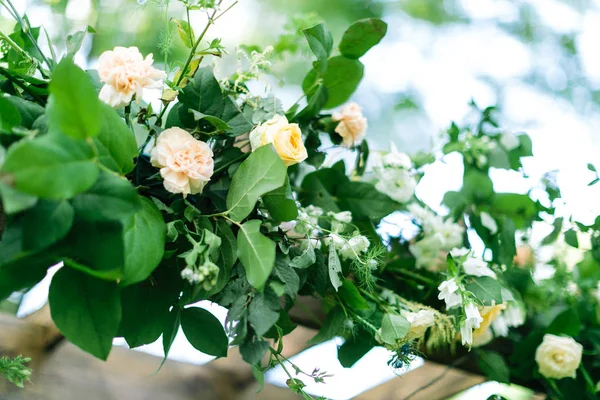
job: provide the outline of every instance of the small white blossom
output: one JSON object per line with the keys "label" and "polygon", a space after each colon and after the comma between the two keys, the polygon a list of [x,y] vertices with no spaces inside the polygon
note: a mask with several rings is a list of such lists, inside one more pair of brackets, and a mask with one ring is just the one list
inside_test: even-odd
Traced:
{"label": "small white blossom", "polygon": [[494,331],[494,333],[498,336],[506,337],[507,336],[509,331],[509,327],[506,319],[503,315],[499,315],[492,323],[492,327]]}
{"label": "small white blossom", "polygon": [[469,254],[470,250],[464,247],[460,248],[454,248],[450,250],[450,253],[453,258],[458,258],[463,257]]}
{"label": "small white blossom", "polygon": [[462,245],[463,241],[464,228],[460,225],[455,223],[449,219],[438,224],[435,228],[435,234],[441,238],[443,249],[450,249]]}
{"label": "small white blossom", "polygon": [[395,144],[391,142],[391,151],[383,156],[382,161],[383,165],[386,167],[405,169],[409,170],[412,166],[412,162],[410,157],[405,153],[399,152]]}
{"label": "small white blossom", "polygon": [[352,215],[350,211],[344,211],[338,213],[330,212],[329,211],[328,215],[337,221],[349,224],[350,223],[352,222]]}
{"label": "small white blossom", "polygon": [[496,278],[496,274],[489,268],[487,264],[483,259],[476,257],[469,257],[463,264],[463,268],[466,274],[469,275],[476,276],[480,277],[485,276]]}
{"label": "small white blossom", "polygon": [[425,268],[434,272],[438,270],[438,266],[440,259],[440,251],[442,247],[441,239],[437,236],[428,236],[413,244],[409,245],[409,250],[416,260],[416,268]]}
{"label": "small white blossom", "polygon": [[498,226],[495,220],[491,215],[486,212],[481,212],[480,215],[482,225],[489,230],[491,234],[495,234],[498,230]]}
{"label": "small white blossom", "polygon": [[500,139],[500,143],[506,150],[510,151],[515,149],[519,147],[520,143],[519,139],[517,135],[511,132],[502,135]]}
{"label": "small white blossom", "polygon": [[408,171],[400,169],[384,169],[377,172],[379,180],[376,185],[376,189],[380,192],[386,194],[393,199],[401,203],[407,203],[413,196],[417,183],[414,177],[412,177]]}
{"label": "small white blossom", "polygon": [[462,305],[462,297],[459,291],[458,286],[454,280],[455,279],[451,279],[441,283],[438,289],[440,292],[437,299],[444,300],[448,309]]}
{"label": "small white blossom", "polygon": [[504,311],[502,315],[506,322],[509,327],[517,327],[521,326],[525,323],[525,319],[526,315],[522,305],[516,302],[508,302],[507,308]]}
{"label": "small white blossom", "polygon": [[468,303],[464,308],[466,318],[461,327],[462,345],[471,345],[473,342],[473,329],[479,328],[481,323],[483,319],[480,314],[478,307],[473,303]]}

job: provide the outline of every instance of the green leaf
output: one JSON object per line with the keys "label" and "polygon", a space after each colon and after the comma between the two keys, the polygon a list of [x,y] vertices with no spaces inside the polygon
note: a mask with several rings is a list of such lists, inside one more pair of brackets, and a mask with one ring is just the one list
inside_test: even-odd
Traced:
{"label": "green leaf", "polygon": [[142,204],[136,190],[129,181],[123,178],[104,171],[101,171],[97,181],[89,190],[74,197],[73,201],[73,205],[79,217],[90,221],[113,220],[124,220],[140,209]]}
{"label": "green leaf", "polygon": [[568,229],[564,234],[564,238],[566,243],[571,246],[578,249],[579,245],[576,231],[572,230],[574,229]]}
{"label": "green leaf", "polygon": [[78,31],[74,33],[67,36],[66,41],[67,51],[66,58],[73,59],[76,54],[80,49],[87,33],[95,33],[95,31],[89,26],[83,31]]}
{"label": "green leaf", "polygon": [[330,244],[329,249],[328,262],[329,276],[331,283],[336,291],[342,286],[342,279],[339,274],[342,274],[342,269],[338,254],[337,253],[333,244]]}
{"label": "green leaf", "polygon": [[516,254],[516,241],[515,234],[516,230],[515,223],[509,218],[505,217],[502,226],[502,230],[500,236],[499,261],[503,264],[508,266],[512,265],[513,260]]}
{"label": "green leaf", "polygon": [[217,132],[224,132],[228,131],[232,129],[227,123],[219,118],[210,115],[206,115],[202,113],[195,110],[189,110],[193,116],[195,121],[204,120],[210,124],[215,128]]}
{"label": "green leaf", "polygon": [[490,305],[494,302],[496,304],[501,304],[502,302],[501,285],[494,279],[490,277],[484,276],[482,277],[477,277],[471,282],[466,285],[466,289],[474,294],[476,298],[482,301],[484,305]]}
{"label": "green leaf", "polygon": [[299,112],[294,118],[296,120],[309,120],[317,116],[323,108],[327,102],[328,98],[327,90],[324,85],[318,84],[315,90],[308,94],[310,98],[306,107]]}
{"label": "green leaf", "polygon": [[18,110],[8,99],[4,97],[0,97],[0,132],[11,132],[12,128],[20,126],[22,121],[21,116]]}
{"label": "green leaf", "polygon": [[[323,107],[325,109],[330,109],[338,106],[346,102],[355,91],[363,77],[364,67],[360,61],[348,58],[340,55],[327,60],[327,67],[322,78],[323,85],[327,90],[327,101]],[[318,61],[315,68],[308,73],[302,84],[302,87],[305,93],[310,92],[310,88],[314,87],[318,79],[319,75],[318,71],[319,65],[326,61]],[[309,102],[313,96],[309,95]]]}
{"label": "green leaf", "polygon": [[116,111],[102,102],[101,107],[101,113],[102,117],[100,131],[94,142],[99,154],[99,161],[108,168],[120,174],[128,174],[134,169],[134,158],[138,156],[138,152],[136,139],[123,120]]}
{"label": "green leaf", "polygon": [[20,113],[21,119],[20,125],[28,129],[32,129],[34,123],[39,117],[43,115],[45,111],[43,107],[42,107],[36,103],[26,100],[16,96],[10,96],[8,97],[3,97],[3,99],[8,100],[18,111]]}
{"label": "green leaf", "polygon": [[264,340],[253,335],[242,342],[239,348],[241,354],[244,361],[252,365],[256,365],[260,363],[262,359],[265,354],[269,349],[269,344]]}
{"label": "green leaf", "polygon": [[248,282],[257,289],[262,290],[273,269],[275,261],[275,243],[265,236],[260,233],[261,220],[251,220],[241,225],[238,235],[238,254],[241,262],[246,271]]}
{"label": "green leaf", "polygon": [[513,220],[517,229],[522,229],[528,227],[533,221],[538,220],[538,208],[535,202],[526,194],[502,193],[496,193],[493,198],[492,203],[492,214],[506,215],[508,217]]}
{"label": "green leaf", "polygon": [[254,208],[259,197],[267,193],[280,187],[284,184],[286,175],[286,169],[285,165],[279,156],[275,151],[272,145],[263,146],[252,153],[240,166],[233,177],[226,203],[229,211],[229,217],[235,221],[240,221],[247,217]]}
{"label": "green leaf", "polygon": [[266,289],[265,291],[254,296],[248,308],[248,320],[258,336],[262,336],[267,333],[272,326],[278,321],[280,314],[280,305],[278,297],[272,290]]}
{"label": "green leaf", "polygon": [[379,220],[396,211],[400,208],[400,204],[391,199],[389,196],[376,190],[373,185],[365,182],[357,182],[350,181],[341,184],[336,192],[336,196],[338,199],[338,203],[341,209],[351,211],[355,219],[366,218],[374,220]]}
{"label": "green leaf", "polygon": [[333,45],[333,37],[324,24],[322,23],[303,30],[302,31],[312,51],[319,60],[327,59],[331,53]]}
{"label": "green leaf", "polygon": [[221,246],[219,247],[220,257],[220,261],[218,264],[220,268],[215,287],[213,290],[215,293],[223,289],[228,282],[231,276],[231,271],[234,265],[237,260],[238,254],[236,237],[234,235],[229,225],[226,221],[219,219],[216,224],[216,233],[221,239]]}
{"label": "green leaf", "polygon": [[113,338],[117,335],[121,319],[121,311],[119,291],[116,283],[99,280],[77,271],[63,266],[55,275],[50,286],[49,299],[51,313],[53,321],[64,336],[72,343],[98,358],[106,360],[111,350]]}
{"label": "green leaf", "polygon": [[403,338],[407,335],[411,325],[407,319],[398,314],[385,313],[382,319],[381,330],[381,339],[386,343],[390,345],[396,345],[398,341]]}
{"label": "green leaf", "polygon": [[503,383],[510,383],[510,370],[503,358],[498,352],[483,350],[477,350],[478,360],[478,365],[482,372],[492,380]]}
{"label": "green leaf", "polygon": [[296,300],[295,299],[300,287],[300,280],[298,275],[292,267],[287,259],[281,259],[276,262],[275,267],[275,276],[281,280],[285,284],[284,293],[286,295],[292,300]]}
{"label": "green leaf", "polygon": [[327,315],[326,319],[318,333],[306,343],[309,345],[314,345],[332,339],[338,335],[342,332],[343,325],[346,318],[344,313],[341,307],[337,306],[330,311]]}
{"label": "green leaf", "polygon": [[[30,288],[43,280],[46,275],[48,268],[56,263],[53,254],[46,252],[43,254],[35,254],[29,255],[8,264],[0,263],[0,293],[0,302],[8,298],[14,292]],[[3,250],[1,244],[0,250]]]}
{"label": "green leaf", "polygon": [[308,241],[306,248],[301,254],[293,258],[290,263],[290,266],[297,269],[303,269],[308,268],[313,265],[316,261],[316,256],[312,241]]}
{"label": "green leaf", "polygon": [[573,337],[577,337],[581,331],[582,327],[580,319],[576,309],[567,309],[556,317],[551,323],[549,327],[547,328],[546,333],[557,335],[565,335]]}
{"label": "green leaf", "polygon": [[181,314],[181,326],[186,337],[192,346],[201,352],[210,355],[218,357],[223,357],[227,356],[228,344],[228,340],[222,325],[216,317],[207,310],[197,307],[193,307],[182,310]]}
{"label": "green leaf", "polygon": [[269,212],[269,216],[273,219],[276,224],[286,221],[291,221],[295,220],[298,214],[298,210],[294,199],[289,181],[289,177],[286,174],[285,184],[279,188],[269,192],[262,196],[262,199]]}
{"label": "green leaf", "polygon": [[468,170],[464,175],[462,193],[472,202],[478,203],[488,199],[493,195],[493,184],[487,173],[485,173],[475,170]]}
{"label": "green leaf", "polygon": [[373,348],[375,344],[371,338],[370,340],[371,334],[360,329],[356,335],[352,336],[345,341],[343,345],[338,348],[338,359],[344,368],[350,368]]}
{"label": "green leaf", "polygon": [[177,26],[178,34],[184,45],[188,48],[192,48],[194,44],[194,34],[193,29],[186,21],[173,18],[171,19]]}
{"label": "green leaf", "polygon": [[38,201],[37,197],[22,193],[1,181],[0,182],[0,197],[4,211],[8,215],[15,214],[22,211],[30,208],[34,206]]}
{"label": "green leaf", "polygon": [[349,279],[344,279],[342,286],[339,289],[339,296],[349,307],[360,310],[365,309],[369,309],[369,305],[362,295],[359,292],[355,285]]}
{"label": "green leaf", "polygon": [[342,38],[339,48],[340,52],[345,56],[349,58],[357,59],[361,57],[369,50],[380,42],[387,33],[387,24],[380,19],[372,18],[358,21],[347,29]]}
{"label": "green leaf", "polygon": [[65,200],[58,202],[42,200],[25,214],[23,225],[23,249],[33,251],[39,251],[46,248],[65,237],[73,225],[74,217],[74,208]]}
{"label": "green leaf", "polygon": [[22,141],[12,146],[7,153],[6,159],[2,167],[2,171],[9,174],[14,180],[14,187],[20,191],[43,198],[58,200],[67,199],[90,188],[98,177],[98,169],[93,158],[93,154],[88,144],[82,141],[77,141],[62,135],[50,134],[27,141]]}
{"label": "green leaf", "polygon": [[166,226],[162,215],[154,203],[149,199],[144,197],[142,200],[142,207],[134,214],[129,217],[123,222],[124,230],[123,238],[125,255],[124,272],[123,279],[120,284],[124,286],[143,281],[154,271],[161,261],[164,253],[166,238]]}
{"label": "green leaf", "polygon": [[161,368],[166,360],[171,347],[176,337],[179,330],[181,318],[181,309],[178,307],[173,307],[169,314],[166,322],[164,326],[163,337],[163,342],[164,358],[161,364]]}
{"label": "green leaf", "polygon": [[55,129],[74,138],[85,138],[98,136],[102,116],[97,92],[89,76],[69,59],[65,58],[55,67],[49,87],[50,93],[46,112],[50,129]]}
{"label": "green leaf", "polygon": [[327,211],[337,212],[341,211],[336,201],[336,195],[339,187],[342,183],[348,182],[348,178],[341,172],[335,169],[329,168],[324,168],[306,175],[301,185],[301,190],[299,196],[301,201],[304,206],[313,205],[320,207]]}

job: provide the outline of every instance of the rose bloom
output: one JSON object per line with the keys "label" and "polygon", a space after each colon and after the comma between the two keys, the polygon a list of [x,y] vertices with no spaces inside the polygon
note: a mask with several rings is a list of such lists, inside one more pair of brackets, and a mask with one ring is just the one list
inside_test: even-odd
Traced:
{"label": "rose bloom", "polygon": [[99,96],[101,100],[113,107],[121,107],[130,103],[134,95],[136,95],[138,103],[141,99],[142,95],[144,89],[158,89],[162,88],[161,80],[166,78],[166,73],[152,67],[153,61],[153,55],[149,54],[144,59],[137,47],[115,47],[114,50],[105,51],[99,58],[98,72],[100,79],[104,84],[100,92]]}
{"label": "rose bloom", "polygon": [[433,311],[429,310],[419,310],[417,313],[405,311],[402,312],[402,316],[403,316],[411,323],[410,329],[406,337],[407,340],[419,339],[419,338],[423,337],[425,333],[428,328],[434,325],[435,319],[435,315]]}
{"label": "rose bloom", "polygon": [[185,130],[175,127],[162,131],[158,138],[156,144],[151,153],[151,164],[160,169],[160,173],[164,180],[165,189],[173,193],[180,193],[184,195],[201,193],[205,185],[209,182],[214,170],[213,152],[207,144],[195,138]]}
{"label": "rose bloom", "polygon": [[475,340],[486,332],[491,325],[493,321],[497,318],[506,307],[505,303],[493,306],[485,306],[480,308],[480,314],[483,319],[480,324],[478,328],[473,331],[473,340]]}
{"label": "rose bloom", "polygon": [[540,374],[547,378],[560,379],[569,377],[576,378],[576,372],[581,362],[583,346],[570,337],[561,337],[550,334],[546,334],[542,342],[536,351],[535,360],[538,365]]}
{"label": "rose bloom", "polygon": [[342,138],[344,146],[350,148],[357,142],[361,140],[364,135],[368,125],[367,120],[362,113],[362,109],[357,103],[350,103],[342,107],[339,112],[335,112],[332,116],[332,120],[335,122],[339,122],[335,130]]}
{"label": "rose bloom", "polygon": [[296,124],[290,124],[285,116],[275,115],[274,117],[258,126],[250,133],[249,137],[252,150],[253,151],[267,144],[273,144],[277,153],[288,167],[303,161],[308,157],[299,126]]}

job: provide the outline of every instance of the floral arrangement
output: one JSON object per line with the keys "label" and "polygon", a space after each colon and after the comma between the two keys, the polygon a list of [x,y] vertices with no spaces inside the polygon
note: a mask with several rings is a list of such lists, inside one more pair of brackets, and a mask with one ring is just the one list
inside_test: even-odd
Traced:
{"label": "floral arrangement", "polygon": [[[479,369],[497,381],[522,383],[558,397],[594,398],[600,378],[600,252],[600,223],[589,226],[555,216],[555,205],[561,193],[549,174],[540,184],[546,196],[496,192],[489,176],[490,167],[523,172],[522,159],[533,155],[529,136],[500,130],[492,109],[476,110],[476,122],[448,128],[441,153],[406,155],[395,147],[383,152],[371,151],[365,139],[369,126],[359,105],[349,101],[362,79],[364,67],[359,59],[386,36],[387,24],[379,19],[360,20],[349,27],[337,43],[322,22],[300,31],[314,57],[302,85],[302,99],[285,109],[273,92],[258,96],[247,85],[269,72],[271,48],[238,53],[247,63],[230,76],[216,77],[213,68],[202,63],[225,52],[218,39],[206,42],[207,31],[233,4],[181,1],[191,15],[199,9],[209,16],[206,28],[197,36],[188,20],[175,20],[180,37],[190,54],[177,68],[155,63],[135,47],[117,47],[100,55],[97,71],[84,71],[72,61],[87,32],[70,34],[62,60],[39,51],[38,34],[7,0],[0,1],[17,21],[13,34],[1,34],[0,83],[0,299],[31,287],[45,278],[48,268],[62,262],[50,285],[49,302],[54,323],[68,340],[98,358],[107,359],[115,337],[123,337],[132,349],[162,339],[166,358],[179,327],[196,350],[222,358],[235,345],[258,376],[275,364],[291,365],[281,352],[281,339],[297,326],[289,313],[304,295],[318,299],[326,316],[311,344],[341,336],[346,339],[338,353],[341,364],[349,367],[376,345],[391,350],[390,367],[403,368],[417,355],[449,354],[454,359],[464,352],[478,360]],[[429,164],[455,151],[462,155],[464,167],[463,189],[444,195],[444,213],[435,212],[414,194]],[[558,249],[562,237],[571,248],[579,250],[578,232],[592,238],[580,261],[567,265],[559,254],[540,266],[529,243],[518,244],[542,220],[555,227],[541,245]],[[304,373],[292,364],[287,385],[308,399],[302,378],[323,382],[325,372]],[[193,304],[207,299],[229,309],[224,327],[210,312]],[[355,163],[329,161],[323,149],[329,144],[345,149]],[[538,269],[550,268],[555,275],[536,281]],[[146,99],[162,89],[159,109]],[[383,228],[390,224],[400,227],[392,234]]]}

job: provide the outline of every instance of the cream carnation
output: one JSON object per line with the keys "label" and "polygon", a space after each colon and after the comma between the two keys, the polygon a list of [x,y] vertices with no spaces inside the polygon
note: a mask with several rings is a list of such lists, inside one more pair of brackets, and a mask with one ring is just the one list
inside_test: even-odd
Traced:
{"label": "cream carnation", "polygon": [[201,193],[206,183],[210,181],[214,168],[213,153],[210,147],[205,143],[196,139],[190,134],[182,129],[174,127],[162,132],[158,138],[156,144],[151,153],[151,164],[160,169],[160,173],[164,180],[165,189],[173,193],[180,193],[184,195]]}
{"label": "cream carnation", "polygon": [[542,342],[536,351],[535,360],[538,365],[540,374],[547,378],[560,379],[569,377],[576,378],[576,372],[581,362],[583,346],[570,337],[561,337],[550,334],[546,334]]}
{"label": "cream carnation", "polygon": [[335,130],[343,139],[343,145],[349,148],[362,139],[368,126],[367,119],[363,116],[361,107],[355,103],[349,103],[341,108],[340,112],[335,112],[332,116],[332,120],[335,122],[339,122]]}
{"label": "cream carnation", "polygon": [[138,103],[141,99],[144,89],[158,89],[162,88],[161,80],[166,79],[166,73],[152,67],[153,61],[153,54],[148,54],[145,59],[136,47],[115,47],[114,50],[105,51],[99,58],[98,72],[100,79],[104,84],[100,92],[99,96],[101,100],[113,107],[121,107],[130,103],[134,95],[136,95]]}
{"label": "cream carnation", "polygon": [[250,133],[249,137],[252,151],[271,143],[287,167],[302,162],[308,157],[299,126],[296,124],[290,124],[285,116],[275,115],[274,117],[258,126]]}

